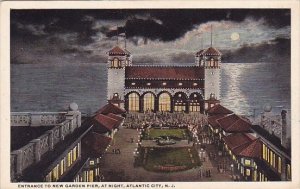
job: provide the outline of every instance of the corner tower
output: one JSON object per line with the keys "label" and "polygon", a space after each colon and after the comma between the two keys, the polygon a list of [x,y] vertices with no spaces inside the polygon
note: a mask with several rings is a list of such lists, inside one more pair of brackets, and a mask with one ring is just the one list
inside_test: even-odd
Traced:
{"label": "corner tower", "polygon": [[131,66],[132,64],[132,59],[131,54],[129,51],[118,46],[116,46],[107,52],[108,56],[107,68],[108,72],[107,97],[108,102],[112,103],[122,108],[124,108],[124,99],[125,77],[125,67],[127,66]]}
{"label": "corner tower", "polygon": [[[212,100],[213,99],[215,101],[219,101],[220,97],[220,75],[221,61],[221,57],[222,55],[220,51],[215,48],[211,46],[208,49],[204,49],[197,52],[195,57],[195,61],[196,65],[204,68],[205,77],[204,88],[204,93],[205,101],[207,102]],[[209,102],[207,106],[210,106]]]}
{"label": "corner tower", "polygon": [[205,73],[205,85],[204,83],[205,89],[205,100],[207,100],[211,98],[212,97],[219,101],[220,97],[220,74],[221,62],[221,58],[222,54],[217,49],[213,47],[210,47],[204,51],[203,54],[203,58]]}

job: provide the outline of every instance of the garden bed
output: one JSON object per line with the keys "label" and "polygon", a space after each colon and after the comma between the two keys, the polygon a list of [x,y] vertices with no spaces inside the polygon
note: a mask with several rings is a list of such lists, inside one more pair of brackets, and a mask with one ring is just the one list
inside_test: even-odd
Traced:
{"label": "garden bed", "polygon": [[175,148],[169,147],[165,147],[167,148],[143,148],[142,150],[142,154],[141,154],[144,159],[143,163],[143,167],[147,170],[157,172],[170,172],[181,171],[193,168],[201,165],[201,164],[197,151],[192,147],[179,147]]}

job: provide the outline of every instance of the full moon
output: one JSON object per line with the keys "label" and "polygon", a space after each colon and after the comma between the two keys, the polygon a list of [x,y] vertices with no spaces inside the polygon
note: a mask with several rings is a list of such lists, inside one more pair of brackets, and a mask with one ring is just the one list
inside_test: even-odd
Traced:
{"label": "full moon", "polygon": [[240,37],[239,33],[235,32],[231,34],[231,40],[234,41],[239,40]]}

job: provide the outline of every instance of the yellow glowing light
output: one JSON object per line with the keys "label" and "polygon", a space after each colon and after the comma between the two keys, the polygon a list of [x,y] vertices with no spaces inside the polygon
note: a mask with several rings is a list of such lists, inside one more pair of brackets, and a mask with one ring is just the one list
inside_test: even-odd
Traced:
{"label": "yellow glowing light", "polygon": [[240,37],[239,33],[235,32],[231,34],[231,40],[234,41],[241,39],[240,38]]}

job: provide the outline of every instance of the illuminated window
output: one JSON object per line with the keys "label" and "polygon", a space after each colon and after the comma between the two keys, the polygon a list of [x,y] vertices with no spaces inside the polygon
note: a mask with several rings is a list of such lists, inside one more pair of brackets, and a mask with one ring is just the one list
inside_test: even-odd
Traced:
{"label": "illuminated window", "polygon": [[112,67],[116,68],[119,67],[119,59],[118,58],[114,58],[112,62]]}
{"label": "illuminated window", "polygon": [[290,164],[287,164],[287,179],[290,180],[291,180],[291,168]]}
{"label": "illuminated window", "polygon": [[175,95],[174,100],[175,98],[174,111],[179,112],[186,111],[186,104],[187,106],[186,98],[185,96],[179,93],[180,94]]}
{"label": "illuminated window", "polygon": [[93,170],[91,170],[90,169],[89,174],[88,178],[89,176],[88,182],[93,182],[93,176],[94,178]]}
{"label": "illuminated window", "polygon": [[147,83],[147,86],[150,86],[151,84],[152,83]]}
{"label": "illuminated window", "polygon": [[253,173],[253,181],[257,181],[257,172],[256,169]]}
{"label": "illuminated window", "polygon": [[139,111],[139,95],[136,93],[131,93],[128,98],[129,98],[129,111]]}
{"label": "illuminated window", "polygon": [[134,83],[131,83],[131,85],[135,85],[137,83],[132,82]]}
{"label": "illuminated window", "polygon": [[60,174],[61,176],[64,172],[64,165],[65,163],[63,158],[60,163]]}
{"label": "illuminated window", "polygon": [[159,97],[159,111],[170,111],[171,109],[171,98],[169,94],[167,93],[162,93]]}
{"label": "illuminated window", "polygon": [[193,86],[197,86],[198,84],[197,83],[193,83]]}
{"label": "illuminated window", "polygon": [[71,156],[71,152],[69,152],[67,156],[67,164],[69,168],[71,165],[72,160]]}
{"label": "illuminated window", "polygon": [[77,153],[76,152],[77,150],[77,146],[74,146],[76,147],[72,150],[73,154],[73,162],[76,161],[77,157]]}
{"label": "illuminated window", "polygon": [[153,94],[151,93],[146,93],[144,96],[144,109],[145,111],[154,110],[154,104],[155,98]]}
{"label": "illuminated window", "polygon": [[214,65],[214,59],[212,57],[210,60],[210,66],[213,67]]}
{"label": "illuminated window", "polygon": [[245,159],[245,162],[244,162],[246,166],[250,166],[251,165],[251,161],[247,159]]}
{"label": "illuminated window", "polygon": [[[80,141],[77,146],[78,148],[77,147],[78,158],[80,155],[80,143],[81,145]],[[116,94],[117,94],[117,93],[116,92]]]}
{"label": "illuminated window", "polygon": [[51,174],[52,176],[52,172],[49,172],[47,175],[45,180],[47,181],[45,182],[51,182],[52,181]]}
{"label": "illuminated window", "polygon": [[179,87],[180,86],[184,85],[182,83],[178,83]]}
{"label": "illuminated window", "polygon": [[282,158],[278,157],[278,172],[281,173],[281,159]]}
{"label": "illuminated window", "polygon": [[189,111],[192,112],[200,112],[200,97],[195,93],[191,95],[190,98]]}
{"label": "illuminated window", "polygon": [[263,159],[266,159],[266,147],[264,143],[263,146]]}
{"label": "illuminated window", "polygon": [[246,175],[249,176],[250,176],[251,172],[250,169],[246,169]]}
{"label": "illuminated window", "polygon": [[59,177],[58,173],[59,169],[59,165],[57,165],[52,171],[52,179],[50,180],[54,181],[57,181]]}
{"label": "illuminated window", "polygon": [[273,153],[270,149],[269,153],[270,165],[273,165]]}
{"label": "illuminated window", "polygon": [[94,165],[94,161],[90,161],[90,165]]}
{"label": "illuminated window", "polygon": [[164,82],[162,84],[163,86],[167,86],[165,85],[168,83]]}

